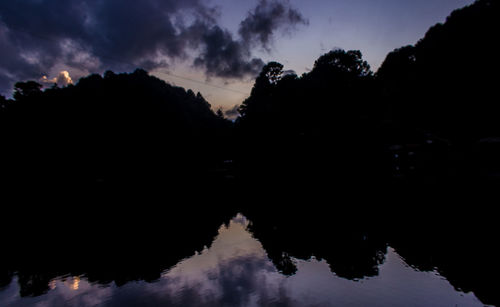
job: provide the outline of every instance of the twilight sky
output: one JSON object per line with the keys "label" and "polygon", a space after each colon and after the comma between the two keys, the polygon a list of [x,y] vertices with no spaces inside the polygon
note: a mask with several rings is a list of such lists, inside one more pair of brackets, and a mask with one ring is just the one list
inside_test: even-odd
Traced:
{"label": "twilight sky", "polygon": [[137,67],[143,67],[155,75],[171,83],[201,92],[214,107],[223,106],[226,110],[241,102],[250,91],[255,76],[266,62],[275,60],[300,74],[309,70],[320,55],[334,48],[359,49],[375,71],[389,52],[396,48],[417,42],[433,24],[444,21],[451,11],[475,2],[472,0],[221,0],[10,0],[0,2],[0,93],[10,95],[13,82],[30,79],[49,84],[56,81],[61,85],[90,73],[101,73],[109,69],[117,72],[132,71]]}

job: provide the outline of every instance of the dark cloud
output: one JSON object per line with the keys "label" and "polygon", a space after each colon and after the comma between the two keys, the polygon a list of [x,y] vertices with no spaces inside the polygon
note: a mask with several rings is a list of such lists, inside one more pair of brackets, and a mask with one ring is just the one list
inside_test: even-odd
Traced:
{"label": "dark cloud", "polygon": [[288,1],[266,0],[259,0],[258,4],[253,11],[249,12],[247,17],[241,22],[239,32],[243,40],[252,46],[259,45],[269,50],[273,38],[273,34],[277,31],[288,32],[294,29],[297,25],[302,24],[306,25],[309,22],[303,17],[301,13],[291,7]]}
{"label": "dark cloud", "polygon": [[228,78],[241,78],[256,75],[264,64],[262,60],[252,55],[252,48],[261,45],[267,49],[275,31],[287,31],[296,24],[305,22],[302,16],[285,2],[277,1],[261,1],[242,23],[239,31],[240,37],[235,38],[231,32],[217,24],[217,9],[208,5],[203,0],[151,0],[145,1],[123,0],[20,0],[16,1],[0,1],[0,92],[5,92],[11,88],[14,81],[29,79],[37,79],[54,71],[56,67],[74,68],[83,73],[102,71],[108,69],[123,71],[141,67],[149,70],[164,67],[176,60],[192,60],[194,67],[204,70],[207,75]]}
{"label": "dark cloud", "polygon": [[224,111],[225,116],[229,119],[232,120],[236,119],[240,114],[238,110],[239,110],[240,106],[241,105],[234,105],[233,107]]}
{"label": "dark cloud", "polygon": [[[265,64],[260,58],[251,58],[250,50],[240,41],[235,41],[229,31],[222,29],[218,26],[214,26],[206,31],[202,36],[203,47],[200,54],[194,61],[194,66],[205,68],[206,72],[211,76],[216,76],[228,78],[237,78],[248,74],[253,76],[257,74]],[[249,59],[243,61],[241,59]]]}

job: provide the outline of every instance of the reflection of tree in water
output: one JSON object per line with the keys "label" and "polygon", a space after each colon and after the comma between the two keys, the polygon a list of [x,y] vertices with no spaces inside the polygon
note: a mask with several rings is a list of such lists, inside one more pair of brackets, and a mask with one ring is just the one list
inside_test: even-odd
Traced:
{"label": "reflection of tree in water", "polygon": [[312,257],[326,260],[332,270],[337,276],[349,279],[360,279],[378,274],[378,266],[384,262],[387,246],[382,237],[373,231],[369,234],[348,224],[342,223],[333,224],[329,216],[318,214],[313,215],[302,212],[274,212],[270,209],[260,213],[253,209],[249,214],[249,218],[253,221],[249,229],[258,240],[262,242],[264,248],[273,262],[280,271],[287,275],[293,274],[297,271],[291,257],[306,260]]}
{"label": "reflection of tree in water", "polygon": [[[409,189],[399,192],[391,204],[387,199],[373,199],[371,195],[364,200],[368,203],[384,201],[389,210],[379,212],[373,211],[343,210],[337,207],[328,211],[318,208],[314,214],[310,210],[313,206],[303,206],[292,209],[277,205],[274,210],[263,206],[253,205],[243,210],[252,222],[249,229],[262,243],[271,260],[282,273],[289,275],[296,273],[296,266],[293,259],[308,259],[312,256],[326,260],[332,272],[341,277],[355,280],[378,275],[380,266],[385,260],[388,245],[394,248],[410,266],[420,271],[439,272],[459,291],[474,292],[483,302],[498,305],[499,298],[495,279],[500,275],[499,254],[495,243],[497,234],[495,216],[485,218],[484,207],[479,206],[476,210],[463,211],[451,205],[463,202],[484,204],[488,203],[488,198],[475,195],[470,199],[463,194],[453,197],[444,190],[440,194],[418,189]],[[413,195],[413,200],[409,200],[405,195]],[[311,196],[309,203],[316,203]],[[299,199],[295,198],[296,203],[302,203]]]}
{"label": "reflection of tree in water", "polygon": [[[296,295],[296,290],[303,289],[319,294],[318,302],[350,300],[357,295],[361,295],[363,301],[369,300],[372,295],[398,283],[392,295],[379,297],[389,303],[421,291],[430,298],[443,294],[452,301],[460,299],[460,293],[452,291],[448,283],[432,274],[420,274],[407,266],[385,242],[390,239],[407,258],[410,265],[418,261],[419,255],[415,248],[434,251],[436,247],[424,242],[418,245],[419,234],[412,232],[401,234],[402,241],[384,236],[382,231],[375,232],[365,231],[373,226],[352,230],[353,221],[342,223],[327,223],[329,219],[318,217],[310,222],[297,222],[299,216],[306,220],[313,215],[295,214],[278,214],[269,211],[253,209],[249,212],[255,219],[251,222],[241,215],[231,219],[229,223],[220,227],[217,234],[205,230],[217,228],[214,222],[203,223],[202,218],[188,219],[169,228],[170,232],[151,238],[149,250],[132,239],[133,244],[115,251],[116,244],[91,259],[74,257],[69,261],[44,262],[45,266],[23,266],[2,271],[2,279],[9,280],[12,275],[7,272],[17,271],[20,295],[24,297],[41,295],[52,289],[44,299],[51,304],[60,305],[70,296],[81,302],[88,293],[100,300],[105,296],[111,297],[109,306],[124,306],[136,301],[144,301],[143,306],[153,306],[169,303],[180,306],[245,306],[255,302],[261,305],[278,306],[301,306],[301,300],[311,303],[311,298]],[[197,226],[181,240],[175,238],[174,229],[186,230],[195,221]],[[431,290],[432,286],[422,285],[421,289],[414,289],[414,283],[426,277],[430,283],[439,286],[441,290]],[[96,285],[111,285],[106,292]],[[348,290],[345,297],[337,287]],[[282,216],[283,220],[272,220],[278,215]],[[201,247],[211,242],[208,248]],[[356,283],[360,279],[364,279],[363,283]],[[87,267],[84,261],[91,261]],[[193,257],[193,249],[198,250]],[[147,281],[136,283],[129,281]],[[205,239],[197,241],[196,237]]]}
{"label": "reflection of tree in water", "polygon": [[11,281],[13,276],[13,272],[11,270],[5,269],[0,269],[0,290],[5,287],[9,285]]}
{"label": "reflection of tree in water", "polygon": [[429,223],[424,227],[420,227],[418,231],[410,227],[406,229],[402,228],[397,233],[391,234],[390,243],[409,265],[421,271],[437,271],[447,279],[456,289],[467,293],[472,291],[484,304],[500,305],[497,284],[497,279],[500,273],[500,265],[498,261],[500,255],[497,245],[497,233],[494,222],[489,219],[483,219],[483,225],[474,229],[470,227],[465,227],[473,216],[466,217],[452,221],[439,220],[439,224]]}
{"label": "reflection of tree in water", "polygon": [[[172,208],[171,212],[172,216],[151,215],[152,207],[146,207],[141,210],[134,210],[133,215],[120,214],[108,217],[105,221],[94,219],[85,220],[91,227],[79,227],[67,233],[58,233],[57,237],[51,238],[46,237],[46,229],[39,224],[27,226],[22,234],[11,234],[6,243],[6,252],[0,267],[6,267],[0,271],[0,285],[7,285],[11,282],[15,271],[18,278],[21,296],[39,296],[49,291],[49,284],[52,279],[62,276],[84,276],[90,283],[107,284],[113,282],[118,286],[124,285],[131,281],[143,280],[149,282],[159,280],[162,272],[174,265],[182,259],[190,256],[195,252],[210,244],[217,233],[217,229],[224,220],[228,220],[234,213],[217,210],[210,211],[199,209],[197,214],[181,208]],[[24,236],[24,232],[32,234],[28,237]],[[27,244],[26,240],[30,240],[31,244]],[[60,220],[55,219],[54,223]]]}

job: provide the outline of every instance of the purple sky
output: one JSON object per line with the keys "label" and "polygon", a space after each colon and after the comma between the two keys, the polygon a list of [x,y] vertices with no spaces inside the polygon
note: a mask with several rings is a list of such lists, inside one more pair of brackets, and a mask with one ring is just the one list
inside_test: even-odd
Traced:
{"label": "purple sky", "polygon": [[[368,61],[374,71],[378,68],[389,52],[402,46],[415,43],[424,36],[429,27],[439,22],[444,22],[447,16],[454,10],[473,3],[474,0],[321,0],[291,0],[290,3],[308,19],[310,25],[297,27],[296,31],[290,35],[276,38],[273,48],[270,53],[263,52],[259,53],[265,61],[275,60],[285,65],[285,69],[295,70],[299,75],[311,69],[316,58],[334,48],[351,49],[357,49],[362,51],[364,59]],[[248,11],[257,1],[236,0],[219,0],[222,9],[221,24],[235,30]],[[215,104],[219,103],[226,106],[239,104],[246,95],[214,90],[202,86],[198,87]],[[226,86],[248,93],[254,83],[250,82],[230,84]],[[176,83],[192,87],[196,85],[188,82],[181,82],[172,78]],[[224,83],[213,79],[215,84],[224,85]]]}
{"label": "purple sky", "polygon": [[[222,106],[228,108],[240,103],[250,91],[259,63],[275,60],[300,74],[309,70],[320,55],[334,48],[359,49],[375,71],[389,52],[396,48],[417,42],[431,25],[443,21],[455,9],[471,4],[473,0],[256,0],[151,0],[147,2],[127,0],[109,0],[103,3],[96,0],[20,0],[0,2],[0,90],[6,95],[13,82],[23,79],[39,79],[46,75],[48,80],[56,79],[62,70],[68,71],[73,81],[90,72],[101,73],[105,70],[130,71],[134,65],[145,67],[153,74],[172,83],[201,92],[214,107]],[[118,64],[119,60],[129,64]]]}

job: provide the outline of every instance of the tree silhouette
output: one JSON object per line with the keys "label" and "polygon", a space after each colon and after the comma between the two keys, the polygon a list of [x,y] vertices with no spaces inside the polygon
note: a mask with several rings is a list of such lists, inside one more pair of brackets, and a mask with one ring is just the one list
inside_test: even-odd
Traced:
{"label": "tree silhouette", "polygon": [[283,73],[283,65],[279,63],[275,62],[270,62],[264,66],[258,77],[257,77],[254,85],[252,89],[250,97],[245,100],[240,106],[239,111],[243,118],[247,116],[252,116],[252,112],[253,113],[264,115],[267,110],[261,108],[268,103],[265,102],[269,95],[276,86],[278,82],[281,78]]}
{"label": "tree silhouette", "polygon": [[455,11],[447,18],[445,23],[432,26],[423,38],[413,46],[408,46],[397,49],[389,54],[376,74],[381,90],[380,100],[385,106],[385,116],[390,127],[385,130],[386,142],[394,144],[412,144],[420,149],[419,168],[430,178],[442,178],[442,183],[452,178],[458,182],[466,180],[475,182],[476,174],[486,179],[483,174],[493,174],[490,180],[494,180],[498,167],[490,158],[487,167],[481,165],[485,158],[495,151],[491,145],[487,153],[481,144],[484,139],[492,140],[500,134],[500,125],[496,114],[500,111],[500,106],[492,97],[496,97],[495,85],[498,81],[499,64],[486,55],[494,46],[494,42],[491,38],[498,35],[499,19],[499,5],[496,1],[480,0],[470,5]]}
{"label": "tree silhouette", "polygon": [[376,134],[375,123],[378,115],[375,105],[370,105],[370,97],[375,91],[375,80],[367,62],[362,59],[361,51],[334,50],[322,56],[316,61],[312,71],[299,77],[294,74],[284,74],[283,65],[276,62],[270,62],[262,70],[256,80],[250,96],[245,100],[240,108],[241,117],[236,121],[240,142],[241,163],[243,171],[247,170],[249,178],[269,171],[282,180],[307,184],[303,178],[315,178],[319,180],[328,174],[336,178],[349,176],[357,171],[368,172],[367,164],[374,160],[373,145]]}
{"label": "tree silhouette", "polygon": [[336,74],[347,75],[351,75],[357,77],[364,77],[372,75],[369,64],[362,59],[362,53],[358,50],[345,51],[340,49],[335,49],[321,56],[314,64],[313,74],[317,74],[327,76],[332,76]]}
{"label": "tree silhouette", "polygon": [[15,100],[20,100],[24,99],[33,98],[37,95],[41,95],[41,91],[42,85],[34,81],[29,81],[25,82],[19,82],[15,84],[15,88],[14,97]]}
{"label": "tree silhouette", "polygon": [[218,108],[216,112],[216,114],[219,118],[224,119],[224,114],[221,108]]}
{"label": "tree silhouette", "polygon": [[494,87],[499,64],[484,54],[495,47],[491,37],[497,36],[499,10],[497,1],[480,0],[469,6],[455,11],[449,16],[444,24],[438,24],[429,29],[424,38],[415,45],[398,49],[389,54],[377,73],[383,85],[387,100],[391,102],[391,108],[395,111],[394,118],[404,121],[410,121],[412,125],[458,142],[474,142],[475,140],[500,133],[500,127],[494,115],[499,111],[499,106],[488,97],[495,95]]}
{"label": "tree silhouette", "polygon": [[7,106],[7,100],[4,96],[0,95],[0,110],[5,109]]}
{"label": "tree silhouette", "polygon": [[11,148],[2,153],[4,159],[10,161],[10,167],[1,175],[5,182],[19,186],[28,183],[44,186],[50,182],[64,183],[73,186],[91,185],[103,181],[114,184],[146,184],[160,180],[188,178],[196,172],[202,174],[214,168],[228,147],[231,123],[215,114],[203,96],[168,84],[140,69],[130,74],[118,74],[108,71],[103,76],[93,75],[81,79],[76,85],[63,88],[54,87],[41,91],[41,84],[31,81],[15,84],[14,100],[2,116],[1,129],[5,133],[4,148]]}

